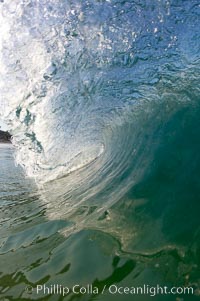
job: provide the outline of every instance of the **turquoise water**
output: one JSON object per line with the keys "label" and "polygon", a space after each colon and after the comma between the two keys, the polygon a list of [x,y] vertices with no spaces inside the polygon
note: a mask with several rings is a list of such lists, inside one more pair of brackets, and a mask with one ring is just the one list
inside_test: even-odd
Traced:
{"label": "turquoise water", "polygon": [[[193,301],[200,300],[200,226],[199,218],[200,206],[200,123],[199,119],[200,39],[199,20],[200,8],[198,0],[108,1],[84,1],[8,0],[0,3],[0,19],[3,29],[0,33],[1,50],[0,87],[0,116],[6,123],[13,136],[13,146],[0,144],[0,299],[4,301],[47,300],[120,300]],[[145,293],[141,294],[121,293],[122,288],[145,287],[192,287],[193,294],[161,294]],[[57,292],[36,290],[44,285],[48,288],[63,287],[70,290],[64,296]],[[76,285],[86,287],[87,292],[78,294],[72,290]],[[112,293],[116,286],[121,289],[116,293]]]}
{"label": "turquoise water", "polygon": [[[182,295],[183,300],[198,300],[199,262],[199,204],[198,200],[199,190],[199,132],[198,111],[187,108],[175,114],[162,129],[162,136],[156,144],[157,137],[154,141],[156,152],[148,166],[148,170],[135,185],[131,186],[125,194],[114,205],[110,204],[108,212],[102,211],[102,201],[115,187],[110,183],[105,194],[98,194],[90,200],[77,204],[73,204],[72,200],[84,195],[87,186],[69,190],[70,181],[74,181],[74,174],[46,185],[39,189],[31,179],[26,178],[22,169],[15,166],[13,157],[14,149],[8,145],[1,145],[0,152],[1,176],[0,180],[1,228],[1,270],[0,279],[2,300],[92,300],[93,298],[103,300],[152,300],[175,300],[180,295],[157,295],[153,297],[146,295],[134,296],[130,295],[110,294],[107,290],[104,295],[88,293],[84,295],[75,295],[71,293],[63,298],[55,294],[36,293],[36,286],[43,284],[49,286],[55,284],[71,287],[78,284],[84,286],[91,283],[101,291],[104,285],[110,286],[115,285],[133,287],[146,285],[155,286],[193,286],[195,295]],[[130,171],[128,167],[122,176],[115,176],[116,185],[125,180]],[[27,285],[32,286],[35,290],[26,292]],[[175,130],[177,123],[183,126]],[[153,147],[147,145],[147,153]],[[75,177],[81,176],[82,169]]]}

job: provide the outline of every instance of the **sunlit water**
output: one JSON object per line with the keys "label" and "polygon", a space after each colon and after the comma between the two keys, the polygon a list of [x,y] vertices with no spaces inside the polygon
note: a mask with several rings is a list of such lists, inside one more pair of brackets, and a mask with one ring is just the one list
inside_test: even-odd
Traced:
{"label": "sunlit water", "polygon": [[[0,77],[1,107],[0,116],[5,121],[13,135],[13,146],[0,144],[0,243],[0,293],[3,300],[91,300],[95,298],[101,300],[133,300],[132,295],[81,295],[75,296],[71,293],[64,298],[56,295],[37,295],[35,290],[29,292],[25,289],[28,285],[34,288],[39,284],[57,284],[67,286],[93,284],[101,290],[104,285],[118,284],[125,286],[149,285],[192,286],[196,294],[188,296],[156,295],[154,300],[199,300],[200,228],[199,218],[200,202],[200,155],[199,56],[200,52],[199,1],[56,1],[8,1],[0,2],[0,21],[2,25],[0,36],[1,60]],[[152,297],[142,295],[133,298],[145,301]]]}
{"label": "sunlit water", "polygon": [[[108,195],[109,189],[113,190],[112,185],[108,186],[105,192],[92,197],[88,200],[82,201],[88,188],[87,183],[81,189],[79,179],[81,172],[69,176],[38,188],[32,180],[26,178],[21,168],[15,166],[12,147],[8,145],[0,145],[0,161],[1,171],[0,175],[1,237],[1,272],[0,276],[1,290],[1,296],[8,300],[75,300],[72,293],[63,298],[57,295],[47,295],[30,292],[25,291],[27,285],[35,287],[39,284],[56,284],[71,287],[76,284],[85,285],[92,284],[101,291],[105,284],[110,285],[114,284],[126,286],[159,285],[177,286],[188,285],[193,287],[196,295],[184,296],[184,300],[198,300],[199,262],[199,205],[198,201],[199,185],[199,158],[196,148],[188,145],[196,146],[197,130],[186,125],[185,142],[176,136],[176,143],[180,146],[179,151],[175,151],[172,146],[167,148],[164,141],[158,149],[155,158],[150,165],[148,174],[145,176],[114,204],[109,204],[109,210],[105,211],[102,207]],[[129,295],[122,296],[106,294],[95,295],[98,300],[132,300],[133,296]],[[76,299],[91,300],[93,295],[76,295]],[[70,189],[70,184],[76,176],[78,185],[75,190]],[[149,295],[137,296],[137,300],[149,300]],[[175,296],[165,296],[165,300],[175,300]],[[163,295],[157,295],[154,300],[163,300]],[[122,178],[116,177],[115,180],[119,186]],[[177,162],[179,156],[179,169],[177,169]],[[167,132],[163,139],[167,138]],[[172,122],[169,126],[171,131]]]}

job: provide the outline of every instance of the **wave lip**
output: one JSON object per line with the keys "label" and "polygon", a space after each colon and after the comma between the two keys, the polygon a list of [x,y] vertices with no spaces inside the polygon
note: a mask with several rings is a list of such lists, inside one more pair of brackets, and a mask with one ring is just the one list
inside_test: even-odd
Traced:
{"label": "wave lip", "polygon": [[[82,2],[76,0],[72,3],[64,1],[55,4],[53,0],[33,1],[29,2],[8,0],[0,5],[0,20],[3,25],[3,29],[0,34],[1,55],[0,82],[0,91],[2,95],[3,112],[1,112],[13,134],[13,142],[16,148],[16,161],[24,167],[27,174],[39,181],[48,181],[77,170],[94,161],[103,153],[101,170],[106,170],[108,166],[113,166],[112,176],[120,171],[123,165],[131,162],[129,144],[133,140],[138,144],[135,134],[139,127],[131,134],[127,128],[127,140],[114,131],[114,138],[118,137],[116,145],[112,145],[112,132],[109,141],[102,137],[108,128],[112,128],[117,119],[123,123],[120,118],[124,111],[140,114],[139,110],[151,110],[157,102],[165,102],[166,98],[173,97],[175,102],[180,102],[179,98],[184,86],[189,87],[188,82],[194,81],[198,82],[199,76],[198,57],[199,41],[198,6],[196,1],[173,5],[158,1],[157,5],[145,5],[139,1],[118,2],[113,6],[110,1],[96,2],[92,1]],[[188,102],[190,98],[187,88],[182,101]],[[119,162],[119,166],[113,164],[116,158]],[[145,102],[152,105],[143,106]]]}

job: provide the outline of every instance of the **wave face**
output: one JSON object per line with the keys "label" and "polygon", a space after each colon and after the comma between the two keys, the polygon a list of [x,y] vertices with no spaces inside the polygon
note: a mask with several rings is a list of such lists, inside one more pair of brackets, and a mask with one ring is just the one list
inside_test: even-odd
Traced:
{"label": "wave face", "polygon": [[[3,114],[14,136],[13,142],[17,149],[16,159],[19,164],[23,165],[28,175],[44,181],[62,176],[93,161],[101,155],[115,152],[115,146],[111,143],[112,139],[106,132],[111,130],[116,131],[114,123],[122,124],[128,113],[131,124],[138,112],[145,115],[145,111],[153,109],[161,101],[165,107],[169,101],[172,106],[191,104],[191,96],[198,92],[190,91],[190,86],[197,88],[199,65],[198,1],[153,1],[149,1],[145,4],[141,1],[58,1],[55,5],[55,1],[8,1],[1,3],[1,23],[3,27],[1,34],[2,53],[1,68],[1,89]],[[121,143],[127,130],[117,138],[118,155],[122,156],[122,152],[119,147],[123,147],[123,152],[129,151],[129,139],[137,150],[137,130],[143,125],[138,123],[122,146]]]}
{"label": "wave face", "polygon": [[[199,102],[200,88],[200,53],[199,0],[137,0],[133,1],[111,0],[59,0],[5,0],[0,2],[0,42],[1,52],[0,69],[1,117],[6,121],[13,136],[16,162],[23,167],[29,177],[25,179],[20,166],[16,169],[12,161],[12,147],[8,151],[4,145],[0,152],[0,204],[1,208],[0,219],[1,228],[0,253],[3,257],[1,279],[5,286],[2,291],[8,299],[17,292],[16,300],[38,298],[24,293],[25,284],[60,283],[61,278],[63,285],[75,283],[98,283],[101,288],[106,283],[125,283],[128,287],[140,283],[170,283],[174,286],[191,285],[196,289],[196,296],[177,296],[187,300],[196,300],[199,296],[199,258],[200,242],[199,219],[200,201],[200,142]],[[170,301],[175,299],[174,295],[168,296]],[[107,295],[100,297],[107,301]],[[93,296],[85,296],[88,301]],[[132,300],[132,296],[127,296],[127,300]],[[74,295],[67,300],[74,300]],[[12,290],[7,291],[9,284]]]}
{"label": "wave face", "polygon": [[[198,130],[199,94],[199,67],[200,41],[198,21],[199,13],[199,1],[146,1],[97,1],[47,1],[36,1],[6,1],[1,4],[1,23],[3,27],[1,34],[1,75],[2,115],[12,131],[14,144],[16,149],[16,161],[23,166],[28,176],[34,177],[38,184],[45,184],[44,199],[51,199],[52,204],[67,202],[71,205],[64,212],[69,214],[77,204],[84,204],[100,212],[114,206],[128,206],[130,199],[137,199],[133,206],[144,206],[151,198],[152,189],[156,189],[157,179],[161,186],[156,193],[157,201],[153,200],[158,208],[162,198],[166,198],[170,191],[176,191],[170,179],[180,179],[179,187],[185,185],[186,178],[179,177],[181,173],[194,174],[198,171],[189,163],[188,158],[196,158]],[[56,216],[54,205],[48,216]],[[93,220],[90,216],[88,223],[95,223],[96,215]],[[128,209],[121,215],[125,217]],[[146,223],[145,232],[150,224]],[[114,226],[110,223],[111,233]],[[159,224],[157,232],[161,232]],[[119,216],[114,219],[121,221]]]}

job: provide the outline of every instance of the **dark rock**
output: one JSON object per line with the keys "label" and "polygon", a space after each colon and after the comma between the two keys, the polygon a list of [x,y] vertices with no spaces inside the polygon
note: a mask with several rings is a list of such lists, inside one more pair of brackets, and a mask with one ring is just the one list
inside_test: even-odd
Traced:
{"label": "dark rock", "polygon": [[7,132],[0,130],[0,143],[11,143],[11,136],[9,132]]}

